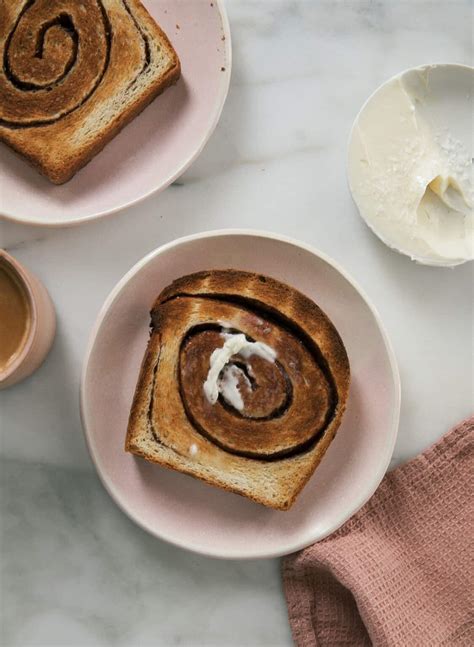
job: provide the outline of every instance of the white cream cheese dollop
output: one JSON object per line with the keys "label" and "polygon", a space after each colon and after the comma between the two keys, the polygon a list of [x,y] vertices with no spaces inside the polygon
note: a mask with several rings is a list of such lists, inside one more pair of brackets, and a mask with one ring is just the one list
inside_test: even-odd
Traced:
{"label": "white cream cheese dollop", "polygon": [[454,265],[474,258],[474,195],[473,156],[474,135],[473,128],[473,92],[474,70],[468,67],[442,65],[419,68],[404,73],[386,83],[370,98],[355,122],[350,143],[348,172],[352,194],[362,216],[378,236],[388,245],[420,262],[437,265]]}
{"label": "white cream cheese dollop", "polygon": [[261,342],[249,342],[244,334],[238,334],[222,333],[222,337],[226,340],[223,346],[215,349],[211,355],[209,372],[203,386],[204,392],[208,401],[212,404],[217,403],[219,392],[231,406],[240,411],[244,408],[243,399],[238,387],[239,383],[239,378],[243,376],[244,382],[250,390],[250,382],[244,372],[238,367],[234,365],[229,365],[229,361],[233,355],[240,354],[245,360],[255,354],[271,362],[275,361],[276,353],[271,347]]}

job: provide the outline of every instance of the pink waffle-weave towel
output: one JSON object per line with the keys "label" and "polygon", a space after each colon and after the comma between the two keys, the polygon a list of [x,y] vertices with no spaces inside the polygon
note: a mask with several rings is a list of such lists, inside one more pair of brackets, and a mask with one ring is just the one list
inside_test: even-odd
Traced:
{"label": "pink waffle-weave towel", "polygon": [[387,474],[375,494],[364,507],[331,536],[283,560],[283,580],[293,638],[298,647],[364,647],[372,645],[379,647],[474,647],[474,459],[474,417],[460,424],[424,453]]}

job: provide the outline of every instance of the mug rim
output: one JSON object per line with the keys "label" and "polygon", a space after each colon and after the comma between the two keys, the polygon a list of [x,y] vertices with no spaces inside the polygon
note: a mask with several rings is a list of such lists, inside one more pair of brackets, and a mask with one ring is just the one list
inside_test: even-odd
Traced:
{"label": "mug rim", "polygon": [[0,262],[5,262],[10,270],[19,281],[27,299],[27,303],[29,310],[30,319],[28,332],[20,351],[12,361],[8,363],[4,369],[0,369],[0,386],[13,375],[18,370],[25,360],[29,353],[33,345],[37,329],[38,313],[37,306],[30,280],[27,272],[20,262],[13,257],[4,249],[0,249]]}

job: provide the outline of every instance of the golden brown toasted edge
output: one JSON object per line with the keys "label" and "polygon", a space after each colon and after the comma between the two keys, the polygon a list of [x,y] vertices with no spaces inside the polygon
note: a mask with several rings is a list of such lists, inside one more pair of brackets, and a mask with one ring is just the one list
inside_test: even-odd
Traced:
{"label": "golden brown toasted edge", "polygon": [[141,0],[128,0],[129,6],[133,5],[135,14],[140,14],[140,18],[145,22],[150,30],[155,32],[155,36],[160,39],[161,43],[165,46],[169,55],[172,60],[172,66],[173,68],[177,66],[180,72],[180,60],[170,40],[167,35],[161,27],[148,11]]}
{"label": "golden brown toasted edge", "polygon": [[153,377],[155,369],[159,360],[161,348],[161,337],[159,332],[152,331],[147,346],[142,362],[130,412],[125,443],[125,451],[135,453],[138,448],[134,445],[134,441],[137,435],[141,432],[140,426],[143,422],[144,415],[146,423],[148,423],[148,413],[151,396],[151,389],[153,385]]}
{"label": "golden brown toasted edge", "polygon": [[308,470],[305,476],[293,490],[288,500],[284,509],[289,509],[293,504],[310,479],[321,462],[325,454],[334,438],[341,423],[347,404],[347,398],[338,404],[337,411],[330,424],[326,429],[314,448],[307,453],[311,456],[311,469]]}
{"label": "golden brown toasted edge", "polygon": [[[95,140],[88,142],[81,148],[76,149],[68,156],[64,150],[58,153],[58,159],[52,159],[49,155],[43,159],[39,158],[37,152],[31,150],[26,142],[17,140],[15,136],[16,131],[5,128],[0,128],[0,140],[6,144],[25,159],[43,175],[53,183],[59,185],[66,183],[82,168],[88,163],[127,125],[147,107],[152,101],[169,87],[177,82],[181,75],[181,66],[179,58],[168,37],[148,12],[139,0],[129,0],[129,5],[133,5],[134,10],[147,25],[148,29],[154,32],[155,37],[160,40],[170,59],[169,69],[143,92],[100,131],[95,135]],[[37,127],[31,127],[32,138]],[[54,146],[54,134],[52,136],[51,146]],[[56,125],[61,129],[61,122]]]}

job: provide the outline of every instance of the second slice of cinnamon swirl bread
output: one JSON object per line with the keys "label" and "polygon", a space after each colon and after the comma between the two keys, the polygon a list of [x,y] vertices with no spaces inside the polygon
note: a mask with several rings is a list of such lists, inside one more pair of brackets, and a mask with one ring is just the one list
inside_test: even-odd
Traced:
{"label": "second slice of cinnamon swirl bread", "polygon": [[335,434],[346,406],[350,377],[348,358],[341,339],[332,323],[316,304],[294,289],[269,277],[235,270],[214,270],[182,277],[161,292],[152,309],[152,332],[141,370],[131,411],[126,441],[126,450],[147,460],[188,474],[276,509],[288,510],[317,467]]}
{"label": "second slice of cinnamon swirl bread", "polygon": [[0,139],[26,158],[54,183],[61,184],[68,180],[95,155],[130,121],[160,93],[180,77],[180,61],[167,37],[138,0],[18,0],[7,0],[0,6],[0,50],[2,65],[0,76]]}

